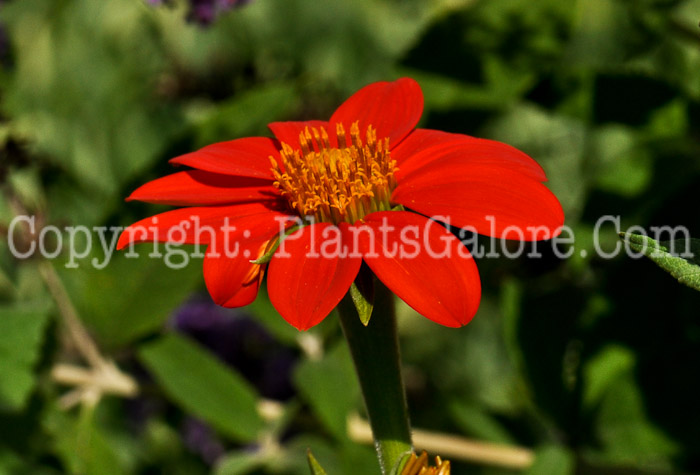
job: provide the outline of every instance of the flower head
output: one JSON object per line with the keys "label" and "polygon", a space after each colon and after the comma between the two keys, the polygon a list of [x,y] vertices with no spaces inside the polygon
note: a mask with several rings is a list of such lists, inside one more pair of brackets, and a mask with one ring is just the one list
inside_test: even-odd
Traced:
{"label": "flower head", "polygon": [[419,457],[415,453],[411,453],[410,457],[404,466],[401,472],[401,475],[450,475],[450,462],[446,460],[442,460],[439,456],[435,456],[435,466],[430,466],[428,460],[428,454],[424,451]]}
{"label": "flower head", "polygon": [[218,304],[229,307],[244,306],[255,299],[265,271],[270,300],[283,317],[298,329],[308,329],[323,320],[346,294],[364,262],[385,285],[419,313],[443,325],[455,327],[469,323],[479,305],[481,288],[476,264],[464,245],[442,223],[498,238],[537,240],[554,237],[565,219],[557,198],[542,184],[547,179],[541,167],[527,155],[503,143],[433,130],[415,128],[423,111],[423,97],[418,83],[406,77],[393,82],[377,82],[362,88],[341,105],[328,121],[279,122],[268,125],[276,138],[252,137],[214,144],[171,160],[176,164],[193,168],[146,183],[127,199],[185,207],[143,220],[127,228],[119,239],[119,249],[133,242],[160,241],[209,245],[204,260],[204,278],[211,296]]}

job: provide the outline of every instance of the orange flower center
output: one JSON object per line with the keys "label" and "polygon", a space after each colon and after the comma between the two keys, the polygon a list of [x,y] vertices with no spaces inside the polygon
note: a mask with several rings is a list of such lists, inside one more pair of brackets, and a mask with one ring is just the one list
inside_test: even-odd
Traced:
{"label": "orange flower center", "polygon": [[275,179],[274,185],[300,215],[313,217],[317,221],[331,222],[335,224],[342,222],[352,223],[375,211],[389,210],[391,192],[396,184],[395,178],[396,162],[390,158],[389,139],[377,140],[376,131],[371,125],[367,128],[365,144],[361,139],[358,122],[351,124],[350,136],[346,137],[344,126],[338,122],[336,127],[337,147],[332,146],[325,128],[306,128],[299,136],[300,150],[296,150],[284,142],[280,151],[281,165],[271,156],[272,172]]}
{"label": "orange flower center", "polygon": [[438,456],[435,457],[435,461],[436,465],[432,467],[429,465],[427,453],[425,451],[418,457],[412,452],[409,459],[404,466],[401,472],[401,475],[450,475],[451,471],[451,467],[450,462],[446,460],[444,461]]}

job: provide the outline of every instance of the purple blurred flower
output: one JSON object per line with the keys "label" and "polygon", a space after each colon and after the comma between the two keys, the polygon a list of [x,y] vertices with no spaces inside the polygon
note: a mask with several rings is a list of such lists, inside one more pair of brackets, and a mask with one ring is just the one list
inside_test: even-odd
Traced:
{"label": "purple blurred flower", "polygon": [[250,0],[190,0],[190,9],[188,15],[188,19],[196,22],[202,25],[209,25],[215,20],[218,15],[227,10],[247,4]]}
{"label": "purple blurred flower", "polygon": [[222,442],[208,425],[197,419],[188,417],[184,422],[181,430],[184,444],[188,449],[197,454],[210,466],[214,465],[219,458],[225,454],[226,450]]}
{"label": "purple blurred flower", "polygon": [[188,335],[209,349],[225,363],[235,368],[255,386],[263,397],[284,400],[293,396],[294,392],[291,380],[291,374],[297,358],[295,352],[277,341],[256,321],[240,310],[225,309],[213,303],[209,296],[194,298],[180,307],[172,319],[172,326],[177,330]]}
{"label": "purple blurred flower", "polygon": [[[187,19],[204,26],[209,25],[215,21],[218,15],[233,8],[240,7],[250,2],[250,0],[188,0],[189,4],[189,10],[187,15]],[[171,4],[171,0],[145,0],[152,5]]]}
{"label": "purple blurred flower", "polygon": [[[4,62],[7,58],[7,54],[9,50],[9,39],[6,28],[4,23],[0,22],[0,59]],[[0,8],[5,2],[4,0],[0,0]]]}
{"label": "purple blurred flower", "polygon": [[9,40],[6,29],[4,24],[0,23],[0,60],[5,60],[9,51]]}

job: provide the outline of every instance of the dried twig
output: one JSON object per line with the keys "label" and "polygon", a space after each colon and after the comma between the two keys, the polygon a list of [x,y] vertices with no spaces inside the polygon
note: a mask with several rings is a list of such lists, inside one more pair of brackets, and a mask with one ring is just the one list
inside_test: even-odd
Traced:
{"label": "dried twig", "polygon": [[[532,450],[521,447],[477,441],[463,437],[417,429],[412,429],[413,445],[419,450],[424,450],[429,453],[439,455],[444,458],[464,460],[470,462],[516,469],[525,469],[531,466],[535,457]],[[373,440],[371,429],[368,423],[355,414],[348,416],[347,424],[348,434],[351,440],[359,443],[372,444]]]}

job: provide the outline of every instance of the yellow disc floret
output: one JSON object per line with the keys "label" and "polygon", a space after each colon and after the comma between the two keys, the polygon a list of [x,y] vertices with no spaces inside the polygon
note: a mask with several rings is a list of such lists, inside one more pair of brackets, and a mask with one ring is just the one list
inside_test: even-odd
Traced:
{"label": "yellow disc floret", "polygon": [[401,472],[401,475],[450,475],[451,471],[451,466],[449,461],[445,460],[444,461],[438,456],[435,457],[435,466],[430,466],[427,453],[425,451],[418,457],[415,453],[411,453],[410,457],[404,466]]}
{"label": "yellow disc floret", "polygon": [[390,210],[390,195],[396,184],[394,176],[397,164],[390,156],[388,138],[377,140],[376,130],[371,126],[367,127],[365,144],[361,140],[358,122],[351,124],[349,140],[341,123],[336,124],[337,147],[332,146],[327,131],[323,128],[307,127],[299,136],[300,151],[283,142],[280,152],[281,163],[270,157],[275,180],[274,185],[300,215],[312,217],[317,221],[331,222],[337,224],[341,222],[354,223],[373,211]]}

